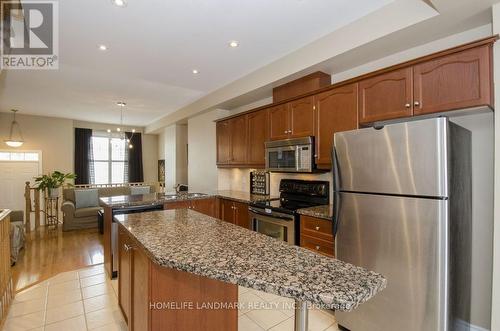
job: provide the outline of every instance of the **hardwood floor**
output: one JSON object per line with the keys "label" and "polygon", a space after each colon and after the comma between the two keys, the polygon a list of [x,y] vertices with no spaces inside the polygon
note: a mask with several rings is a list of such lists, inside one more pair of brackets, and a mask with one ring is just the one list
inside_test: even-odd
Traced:
{"label": "hardwood floor", "polygon": [[99,234],[97,229],[79,230],[64,232],[60,229],[49,231],[42,227],[39,231],[30,233],[27,239],[25,247],[21,252],[19,260],[12,269],[15,288],[18,291],[25,288],[47,279],[61,272],[69,271],[79,269],[84,267],[103,263],[103,250],[102,235]]}

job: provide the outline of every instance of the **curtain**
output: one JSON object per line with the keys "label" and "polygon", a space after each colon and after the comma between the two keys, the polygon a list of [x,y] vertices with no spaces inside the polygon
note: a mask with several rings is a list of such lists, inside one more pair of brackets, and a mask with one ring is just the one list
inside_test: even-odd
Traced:
{"label": "curtain", "polygon": [[92,129],[75,128],[75,142],[74,167],[76,176],[75,184],[88,184],[92,183],[93,172],[92,151]]}
{"label": "curtain", "polygon": [[125,149],[128,149],[128,156],[127,160],[128,166],[128,182],[143,182],[143,174],[142,151],[142,143],[141,134],[139,133],[126,132],[127,139],[130,139],[130,143],[134,146],[130,150],[127,145]]}

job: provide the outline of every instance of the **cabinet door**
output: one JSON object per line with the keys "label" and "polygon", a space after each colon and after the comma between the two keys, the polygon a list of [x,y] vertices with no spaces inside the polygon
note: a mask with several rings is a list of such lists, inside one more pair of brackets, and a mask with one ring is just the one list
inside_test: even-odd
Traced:
{"label": "cabinet door", "polygon": [[149,330],[148,325],[150,308],[149,305],[149,259],[142,249],[133,249],[132,268],[132,297],[131,318],[129,318],[128,324],[133,326],[129,329],[136,331],[143,330]]}
{"label": "cabinet door", "polygon": [[131,279],[132,253],[132,247],[128,237],[124,230],[123,231],[120,227],[118,236],[119,242],[118,241],[119,246],[118,251],[119,256],[118,273],[118,287],[119,285],[118,298],[120,307],[125,318],[128,322],[131,316],[130,312],[131,302],[131,290],[132,286]]}
{"label": "cabinet door", "polygon": [[486,45],[481,47],[471,49],[432,60],[415,66],[414,69],[414,114],[418,115],[471,107],[488,105],[492,105],[492,98],[491,45]]}
{"label": "cabinet door", "polygon": [[296,137],[313,136],[314,134],[315,119],[314,104],[313,98],[312,96],[289,102],[290,126],[290,137]]}
{"label": "cabinet door", "polygon": [[217,156],[217,164],[228,164],[231,159],[231,134],[230,130],[229,121],[225,121],[217,122],[216,127]]}
{"label": "cabinet door", "polygon": [[413,115],[413,91],[412,68],[410,67],[393,71],[370,78],[364,80],[359,83],[359,122],[365,124],[378,121],[411,116]]}
{"label": "cabinet door", "polygon": [[192,208],[196,211],[212,217],[215,217],[215,200],[214,198],[210,198],[208,199],[200,199],[192,200]]}
{"label": "cabinet door", "polygon": [[288,108],[286,104],[282,104],[271,108],[269,110],[270,134],[270,140],[274,140],[287,139],[289,135],[289,119]]}
{"label": "cabinet door", "polygon": [[231,223],[234,223],[234,218],[235,214],[234,209],[234,204],[232,201],[224,199],[220,199],[220,216],[221,220]]}
{"label": "cabinet door", "polygon": [[264,143],[269,139],[269,122],[268,117],[269,113],[267,108],[247,115],[248,127],[248,136],[247,159],[247,164],[251,165],[260,166],[265,166],[265,147]]}
{"label": "cabinet door", "polygon": [[245,228],[250,229],[250,228],[249,208],[248,204],[236,202],[234,202],[235,212],[235,224]]}
{"label": "cabinet door", "polygon": [[186,209],[190,207],[190,201],[173,201],[171,202],[167,202],[164,204],[164,208],[165,210],[182,209]]}
{"label": "cabinet door", "polygon": [[244,115],[233,118],[229,120],[230,133],[231,137],[231,159],[230,163],[235,164],[245,164],[247,157],[247,117],[248,116]]}
{"label": "cabinet door", "polygon": [[357,104],[358,100],[357,93],[357,84],[352,84],[339,87],[319,94],[315,96],[316,119],[316,128],[315,137],[316,149],[315,153],[316,157],[316,163],[318,168],[331,168],[331,157],[333,141],[333,137],[336,132],[346,131],[356,129],[358,125],[357,112]]}

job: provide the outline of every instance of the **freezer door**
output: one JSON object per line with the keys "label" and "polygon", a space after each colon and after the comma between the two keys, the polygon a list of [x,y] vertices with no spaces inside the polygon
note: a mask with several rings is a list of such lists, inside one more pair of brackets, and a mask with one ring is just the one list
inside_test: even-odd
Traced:
{"label": "freezer door", "polygon": [[340,260],[380,273],[387,279],[387,288],[352,312],[346,313],[336,312],[336,317],[340,325],[354,331],[422,331],[440,331],[447,330],[447,307],[446,303],[448,278],[447,265],[447,200],[411,198],[363,194],[341,193],[340,222],[336,239],[336,257]]}
{"label": "freezer door", "polygon": [[342,191],[348,191],[423,196],[442,197],[448,196],[447,187],[447,141],[448,123],[446,118],[437,118],[387,125],[381,129],[369,128],[345,132],[336,133],[334,137],[335,150],[338,162],[340,180],[338,189]]}

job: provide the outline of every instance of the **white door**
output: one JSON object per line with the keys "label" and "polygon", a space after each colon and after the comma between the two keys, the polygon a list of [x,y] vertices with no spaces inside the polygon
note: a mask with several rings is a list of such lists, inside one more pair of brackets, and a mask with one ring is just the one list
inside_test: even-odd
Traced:
{"label": "white door", "polygon": [[[0,159],[0,209],[4,208],[14,210],[25,210],[25,200],[24,196],[25,182],[34,182],[34,178],[40,174],[41,162],[40,158],[38,156],[36,160],[23,161],[18,161],[15,159],[24,158],[24,155],[16,155],[19,154],[29,154],[24,152],[9,152],[9,154],[17,154],[6,156],[6,152],[0,152],[2,156]],[[5,160],[8,156],[11,160]]]}

